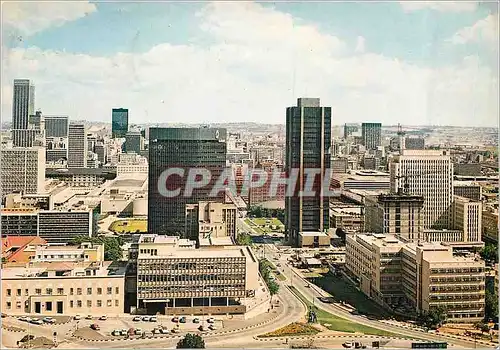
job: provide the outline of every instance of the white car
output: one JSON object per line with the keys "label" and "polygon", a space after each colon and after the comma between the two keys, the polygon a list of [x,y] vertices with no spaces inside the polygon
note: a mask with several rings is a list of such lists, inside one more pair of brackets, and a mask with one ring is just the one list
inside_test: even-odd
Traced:
{"label": "white car", "polygon": [[342,346],[345,348],[353,348],[354,346],[354,344],[353,343],[348,341],[348,342],[343,343]]}
{"label": "white car", "polygon": [[51,324],[55,323],[55,319],[51,317],[45,317],[44,319],[43,317],[43,322]]}
{"label": "white car", "polygon": [[106,319],[107,321],[107,317],[108,316],[104,315],[100,317],[99,320],[105,321]]}
{"label": "white car", "polygon": [[81,315],[75,315],[74,318],[74,320],[81,320]]}
{"label": "white car", "polygon": [[170,331],[173,333],[180,333],[180,330],[178,328],[174,328]]}

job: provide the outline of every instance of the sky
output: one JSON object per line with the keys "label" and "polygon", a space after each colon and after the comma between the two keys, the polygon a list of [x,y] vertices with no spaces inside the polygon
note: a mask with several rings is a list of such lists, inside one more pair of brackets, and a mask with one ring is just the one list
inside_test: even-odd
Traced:
{"label": "sky", "polygon": [[36,107],[45,114],[69,115],[72,119],[111,122],[111,108],[128,108],[130,123],[192,123],[239,122],[284,123],[286,107],[295,105],[298,97],[319,97],[323,106],[332,106],[332,123],[381,122],[385,124],[421,125],[498,126],[499,113],[498,96],[498,2],[347,2],[148,2],[41,2],[9,2],[2,2],[2,49],[1,112],[3,121],[11,119],[13,78],[31,79],[36,87]]}

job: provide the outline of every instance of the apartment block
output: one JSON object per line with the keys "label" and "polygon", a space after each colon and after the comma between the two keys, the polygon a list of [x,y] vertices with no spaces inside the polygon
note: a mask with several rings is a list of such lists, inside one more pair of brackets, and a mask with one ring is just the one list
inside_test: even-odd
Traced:
{"label": "apartment block", "polygon": [[99,261],[101,262],[36,262],[3,264],[2,269],[1,300],[1,312],[11,315],[23,315],[30,314],[35,316],[76,315],[92,315],[96,317],[104,315],[115,317],[124,314],[124,291],[125,267],[116,263]]}
{"label": "apartment block", "polygon": [[408,241],[412,241],[421,239],[421,234],[423,231],[423,215],[422,211],[424,202],[423,196],[400,194],[382,194],[376,197],[367,196],[365,199],[365,229],[369,232],[394,234]]}
{"label": "apartment block", "polygon": [[254,297],[259,285],[258,280],[258,262],[250,248],[239,246],[210,247],[195,249],[195,242],[172,236],[142,235],[136,247],[137,255],[137,309],[152,314],[193,314],[197,315],[222,314],[244,314],[247,310],[245,299]]}
{"label": "apartment block", "polygon": [[485,263],[472,254],[468,256],[454,256],[452,247],[444,244],[428,243],[406,243],[391,235],[377,234],[346,235],[346,266],[349,272],[358,279],[361,290],[379,303],[394,308],[406,307],[408,311],[420,312],[442,307],[447,310],[448,320],[452,322],[465,322],[469,323],[479,321],[484,317],[485,293]]}
{"label": "apartment block", "polygon": [[463,242],[482,242],[482,202],[473,200],[467,198],[454,195],[453,226],[454,230],[459,230],[463,232]]}
{"label": "apartment block", "polygon": [[231,203],[205,202],[200,202],[197,204],[186,204],[186,228],[185,237],[196,240],[208,237],[212,238],[227,237],[236,238],[236,229],[237,207]]}
{"label": "apartment block", "polygon": [[22,147],[14,147],[0,150],[2,164],[0,172],[1,191],[3,195],[18,192],[33,194],[42,193],[45,191],[45,149],[41,147],[24,148]]}

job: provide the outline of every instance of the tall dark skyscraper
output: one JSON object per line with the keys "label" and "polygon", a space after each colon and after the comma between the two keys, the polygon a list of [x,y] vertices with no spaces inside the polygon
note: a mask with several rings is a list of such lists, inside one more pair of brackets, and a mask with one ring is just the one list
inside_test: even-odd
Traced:
{"label": "tall dark skyscraper", "polygon": [[69,122],[69,116],[62,116],[48,115],[44,116],[45,120],[45,127],[46,137],[49,138],[53,137],[56,138],[68,138]]}
{"label": "tall dark skyscraper", "polygon": [[[331,107],[321,107],[319,98],[299,98],[297,106],[287,108],[286,119],[286,153],[285,170],[289,178],[294,168],[298,170],[298,179],[293,196],[285,197],[285,222],[289,243],[296,246],[300,232],[323,232],[329,229],[329,198],[320,193],[323,184],[324,174],[330,163],[331,131]],[[316,189],[314,196],[299,196],[299,192],[306,189],[306,175],[308,169],[320,169],[321,176],[316,176],[314,189]]]}
{"label": "tall dark skyscraper", "polygon": [[112,138],[121,138],[125,137],[125,136],[128,131],[128,109],[120,108],[112,109]]}
{"label": "tall dark skyscraper", "polygon": [[382,123],[362,123],[362,136],[363,144],[367,150],[376,150],[381,144],[381,133]]}
{"label": "tall dark skyscraper", "polygon": [[29,140],[30,139],[27,135],[29,127],[29,116],[35,114],[35,106],[34,102],[35,96],[35,88],[28,79],[14,79],[12,110],[12,127],[13,145],[21,147],[31,147],[32,145]]}
{"label": "tall dark skyscraper", "polygon": [[[175,235],[183,233],[185,228],[186,204],[192,204],[205,200],[220,201],[224,200],[224,192],[219,192],[217,197],[209,197],[210,192],[225,168],[226,162],[226,129],[204,128],[149,128],[149,135],[150,140],[149,147],[148,206],[148,233]],[[184,196],[185,190],[188,184],[188,174],[190,168],[200,168],[207,169],[212,175],[210,182],[204,188],[194,189],[192,195]],[[178,168],[184,169],[184,175],[171,175],[166,179],[161,176],[164,170]],[[162,186],[171,191],[180,189],[179,195],[172,197],[166,197],[159,191]]]}
{"label": "tall dark skyscraper", "polygon": [[129,131],[125,136],[125,145],[124,143],[125,152],[129,153],[132,152],[139,154],[144,148],[144,140],[142,135],[141,132],[137,131]]}

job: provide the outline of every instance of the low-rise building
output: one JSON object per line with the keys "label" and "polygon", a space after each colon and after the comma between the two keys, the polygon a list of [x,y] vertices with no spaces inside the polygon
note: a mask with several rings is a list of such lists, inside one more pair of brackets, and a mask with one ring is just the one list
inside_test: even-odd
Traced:
{"label": "low-rise building", "polygon": [[87,314],[97,316],[105,315],[110,316],[116,316],[124,314],[124,285],[125,267],[112,262],[43,262],[35,263],[31,262],[24,264],[4,264],[2,268],[1,301],[1,307],[2,313],[17,315],[33,314],[43,316]]}
{"label": "low-rise building", "polygon": [[186,204],[186,220],[185,229],[186,227],[185,237],[191,239],[195,240],[208,237],[214,238],[223,237],[229,237],[236,238],[236,229],[237,207],[231,203],[207,202],[200,202],[197,204]]}
{"label": "low-rise building", "polygon": [[362,212],[362,207],[352,207],[342,208],[330,208],[330,228],[341,229],[346,232],[353,233],[364,232],[364,216]]}
{"label": "low-rise building", "polygon": [[298,239],[298,248],[307,247],[311,247],[315,248],[322,247],[330,247],[330,236],[326,232],[312,231],[305,232],[299,232]]}
{"label": "low-rise building", "polygon": [[47,243],[45,240],[37,236],[9,236],[1,239],[2,245],[2,263],[17,262],[30,262],[33,255],[29,250],[30,247],[39,245],[43,245]]}
{"label": "low-rise building", "polygon": [[444,244],[428,243],[406,243],[400,240],[396,236],[381,234],[346,235],[346,267],[358,280],[362,291],[380,304],[397,308],[406,305],[412,308],[416,312],[428,311],[432,309],[443,308],[447,310],[448,320],[452,322],[471,322],[480,321],[484,317],[485,297],[485,262],[474,256],[454,256],[452,247]]}

